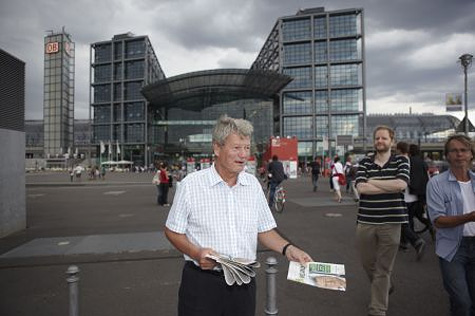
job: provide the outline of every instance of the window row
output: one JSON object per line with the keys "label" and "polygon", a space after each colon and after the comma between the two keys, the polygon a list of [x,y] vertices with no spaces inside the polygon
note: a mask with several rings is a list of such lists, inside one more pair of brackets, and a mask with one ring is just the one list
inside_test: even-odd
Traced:
{"label": "window row", "polygon": [[68,74],[64,73],[61,75],[48,76],[44,77],[44,84],[46,85],[50,84],[54,84],[62,82],[64,84],[68,86],[71,85],[73,85],[74,81],[74,79],[73,78],[68,76]]}
{"label": "window row", "polygon": [[44,91],[46,92],[50,92],[63,91],[66,93],[69,93],[74,92],[73,86],[69,84],[72,84],[72,82],[66,81],[60,81],[58,82],[45,83],[44,87]]}
{"label": "window row", "polygon": [[[135,58],[144,57],[146,48],[145,41],[142,39],[138,40],[129,41],[121,42],[114,42],[114,59],[117,60],[122,59],[123,55],[126,58]],[[106,62],[111,61],[112,46],[109,42],[108,44],[104,44],[98,45],[94,47],[94,61],[97,63],[102,62]],[[125,47],[123,47],[123,43],[125,43]]]}
{"label": "window row", "polygon": [[[114,63],[114,80],[131,79],[136,79],[144,77],[144,60],[138,61],[131,61],[123,63],[126,66],[122,68],[122,63]],[[111,64],[107,65],[99,65],[94,68],[94,83],[106,82],[111,81]],[[123,68],[125,69],[123,74]]]}
{"label": "window row", "polygon": [[330,103],[330,109],[332,113],[354,111],[362,111],[362,95],[360,89],[349,89],[347,90],[332,90],[329,97],[327,91],[315,91],[315,104],[313,104],[312,97],[312,92],[285,92],[283,95],[283,114],[311,114],[315,113],[317,114],[328,113]]}
{"label": "window row", "polygon": [[59,67],[55,67],[53,68],[49,68],[44,70],[44,77],[55,76],[65,75],[69,77],[70,75],[72,78],[72,72],[71,75],[69,71],[67,68],[63,67],[64,68]]}
{"label": "window row", "polygon": [[[112,142],[121,141],[122,143],[122,139],[125,143],[143,143],[144,141],[145,131],[144,124],[130,124],[122,125],[118,124],[112,126],[112,136],[111,133],[111,125],[104,125],[94,126],[93,135],[94,142],[97,143],[100,141],[108,142],[110,139]],[[122,133],[122,126],[123,128],[123,136]]]}
{"label": "window row", "polygon": [[[356,39],[344,40],[330,41],[330,45],[328,50],[326,41],[314,43],[314,56],[313,61],[316,63],[323,63],[329,61],[336,61],[355,60],[359,58],[358,43]],[[312,63],[312,51],[310,43],[300,43],[296,44],[290,44],[284,45],[283,58],[284,66]]]}
{"label": "window row", "polygon": [[295,136],[299,139],[311,139],[328,137],[329,133],[331,138],[336,138],[337,135],[352,135],[357,138],[359,125],[358,121],[359,115],[345,115],[331,116],[331,125],[328,124],[328,116],[317,116],[315,120],[311,117],[283,117],[283,127],[282,136]]}
{"label": "window row", "polygon": [[[346,15],[330,16],[328,21],[329,27],[329,37],[350,36],[354,36],[358,34],[358,22],[357,15],[353,14]],[[292,41],[310,39],[312,34],[311,27],[311,19],[308,18],[303,19],[284,21],[282,25],[283,41]],[[313,38],[327,38],[327,21],[326,17],[316,17],[314,20],[314,25]]]}
{"label": "window row", "polygon": [[49,107],[51,108],[45,107],[44,110],[44,116],[49,118],[48,119],[51,121],[56,117],[59,122],[59,116],[62,115],[66,120],[68,117],[68,112],[70,112],[69,114],[72,118],[73,112],[72,110],[68,111],[68,109],[57,107]]}
{"label": "window row", "polygon": [[61,56],[59,55],[55,56],[57,57],[45,59],[44,64],[44,68],[48,68],[67,67],[71,66],[69,65],[74,63],[68,59],[70,58],[61,58]]}
{"label": "window row", "polygon": [[127,121],[143,121],[145,118],[145,106],[144,102],[134,102],[130,103],[125,103],[123,106],[123,112],[120,104],[115,104],[113,107],[113,111],[111,114],[111,108],[109,105],[95,106],[94,109],[94,123],[110,123],[112,116],[114,122]]}
{"label": "window row", "polygon": [[[142,82],[129,82],[125,83],[119,83],[113,84],[113,100],[116,101],[127,100],[125,101],[136,100],[143,100],[144,98],[140,91],[141,91],[142,87]],[[94,103],[105,102],[111,102],[111,84],[106,85],[99,85],[94,87]]]}
{"label": "window row", "polygon": [[[329,86],[335,87],[360,85],[361,71],[360,65],[356,64],[346,64],[342,65],[334,65],[330,66],[330,73],[327,66],[319,66],[314,68],[314,72],[315,88],[325,88]],[[288,68],[284,69],[284,74],[291,76],[294,80],[285,87],[290,89],[301,88],[312,88],[312,67],[298,67],[296,68]]]}

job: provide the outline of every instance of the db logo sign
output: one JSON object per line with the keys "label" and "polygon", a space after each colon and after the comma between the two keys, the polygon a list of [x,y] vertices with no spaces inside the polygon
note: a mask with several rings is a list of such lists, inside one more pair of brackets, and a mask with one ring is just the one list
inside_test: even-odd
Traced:
{"label": "db logo sign", "polygon": [[59,51],[59,43],[57,42],[51,42],[46,44],[46,48],[45,50],[47,54],[56,53]]}

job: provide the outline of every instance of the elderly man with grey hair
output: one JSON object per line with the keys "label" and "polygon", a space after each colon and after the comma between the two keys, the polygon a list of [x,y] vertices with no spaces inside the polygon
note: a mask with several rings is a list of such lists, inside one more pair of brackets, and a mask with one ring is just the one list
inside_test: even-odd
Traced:
{"label": "elderly man with grey hair", "polygon": [[303,263],[312,261],[311,257],[285,239],[275,230],[276,224],[268,206],[262,189],[257,179],[243,170],[250,153],[250,141],[253,130],[251,123],[245,120],[223,116],[218,120],[213,132],[213,146],[215,161],[211,167],[188,175],[182,182],[176,193],[175,199],[166,222],[165,233],[170,242],[184,255],[185,260],[179,292],[178,315],[195,316],[201,315],[212,316],[247,316],[255,315],[256,295],[256,284],[254,279],[248,284],[227,286],[223,273],[214,261],[206,257],[217,253],[239,258],[256,259],[257,242],[272,250],[283,254],[287,259]]}

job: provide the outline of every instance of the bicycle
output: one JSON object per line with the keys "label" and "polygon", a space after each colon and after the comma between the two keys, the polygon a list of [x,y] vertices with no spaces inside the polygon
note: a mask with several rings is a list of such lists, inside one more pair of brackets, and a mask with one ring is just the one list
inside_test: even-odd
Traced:
{"label": "bicycle", "polygon": [[284,188],[280,183],[276,188],[274,195],[274,202],[273,206],[274,210],[278,213],[282,213],[284,209],[286,198],[286,192]]}

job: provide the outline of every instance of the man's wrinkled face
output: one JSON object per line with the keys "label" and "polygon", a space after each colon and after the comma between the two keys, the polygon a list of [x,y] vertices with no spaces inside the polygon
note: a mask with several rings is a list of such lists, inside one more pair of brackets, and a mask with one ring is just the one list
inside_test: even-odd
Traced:
{"label": "man's wrinkled face", "polygon": [[247,161],[250,155],[250,137],[240,135],[233,133],[227,137],[223,145],[215,144],[213,145],[216,158],[215,162],[219,169],[226,173],[230,175],[232,174],[236,175],[240,173],[244,168]]}
{"label": "man's wrinkled face", "polygon": [[374,140],[374,146],[375,150],[379,153],[384,153],[390,151],[391,148],[393,144],[393,140],[390,136],[390,134],[388,130],[384,129],[380,129],[375,133]]}
{"label": "man's wrinkled face", "polygon": [[449,142],[448,147],[447,160],[449,163],[451,168],[464,168],[468,169],[471,167],[471,163],[473,156],[470,147],[463,143],[455,139]]}

